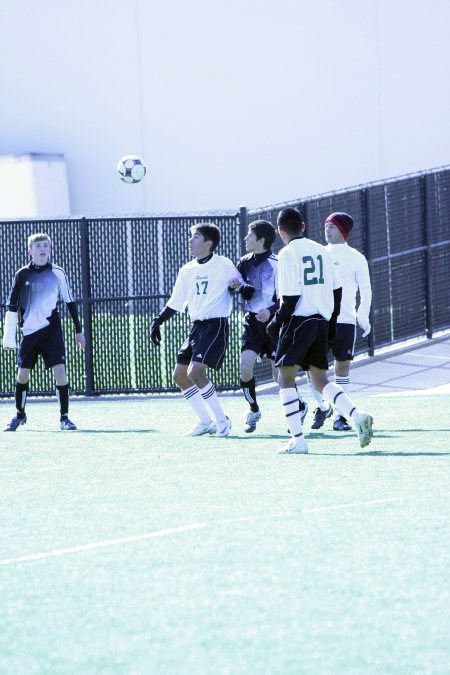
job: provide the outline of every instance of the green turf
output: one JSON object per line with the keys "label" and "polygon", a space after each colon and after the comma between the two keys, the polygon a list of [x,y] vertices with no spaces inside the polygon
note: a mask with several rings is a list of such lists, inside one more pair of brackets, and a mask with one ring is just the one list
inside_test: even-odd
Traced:
{"label": "green turf", "polygon": [[[254,435],[242,434],[243,404],[240,396],[222,399],[233,421],[233,436],[227,439],[181,437],[190,424],[189,408],[182,399],[72,402],[71,416],[82,429],[78,432],[59,432],[56,403],[29,402],[29,422],[17,432],[1,435],[0,664],[1,675],[34,674],[281,675],[446,674],[450,673],[449,520],[450,397],[358,397],[358,402],[374,414],[376,433],[371,445],[361,451],[355,433],[336,434],[327,420],[324,432],[308,432],[310,456],[278,456],[277,451],[286,439],[277,395],[260,397],[264,417]],[[13,406],[0,404],[0,413],[7,422]]]}

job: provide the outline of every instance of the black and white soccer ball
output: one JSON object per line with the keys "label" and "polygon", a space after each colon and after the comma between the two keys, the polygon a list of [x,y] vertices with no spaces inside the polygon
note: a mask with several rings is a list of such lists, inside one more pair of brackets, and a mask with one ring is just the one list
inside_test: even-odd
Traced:
{"label": "black and white soccer ball", "polygon": [[138,183],[143,179],[146,173],[146,167],[142,159],[135,155],[127,155],[120,159],[117,165],[117,171],[122,181],[129,184]]}

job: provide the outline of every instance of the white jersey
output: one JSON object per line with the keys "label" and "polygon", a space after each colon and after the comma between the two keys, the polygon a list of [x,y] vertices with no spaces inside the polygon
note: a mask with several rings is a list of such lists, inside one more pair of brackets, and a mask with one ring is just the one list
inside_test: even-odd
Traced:
{"label": "white jersey", "polygon": [[187,306],[191,321],[202,320],[229,316],[232,308],[232,298],[228,288],[232,279],[237,278],[242,282],[242,278],[233,263],[226,257],[214,254],[210,260],[204,263],[200,263],[195,259],[190,261],[180,269],[170,298],[167,302],[167,306],[177,311],[183,311]]}
{"label": "white jersey", "polygon": [[334,265],[337,270],[342,282],[342,297],[340,313],[337,319],[338,323],[355,324],[357,315],[356,308],[356,296],[358,288],[360,292],[360,304],[358,310],[358,319],[362,326],[369,321],[369,317],[372,295],[368,264],[364,255],[346,243],[339,244],[328,244],[326,248],[330,252]]}
{"label": "white jersey", "polygon": [[305,237],[300,237],[291,240],[278,254],[278,268],[279,290],[280,296],[301,296],[295,307],[294,316],[308,316],[319,314],[329,321],[334,308],[334,297],[333,290],[341,287],[341,282],[334,266],[330,255],[325,247]]}

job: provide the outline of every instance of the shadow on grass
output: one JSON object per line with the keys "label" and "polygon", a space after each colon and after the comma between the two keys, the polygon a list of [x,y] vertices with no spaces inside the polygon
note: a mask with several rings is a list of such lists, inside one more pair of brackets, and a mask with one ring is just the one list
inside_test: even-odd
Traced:
{"label": "shadow on grass", "polygon": [[70,436],[81,433],[88,434],[119,434],[142,433],[159,433],[154,429],[116,429],[118,430],[110,429],[79,429],[72,431],[62,431],[58,429],[47,430],[49,429],[36,429],[34,430],[30,429],[29,432],[38,433],[44,433],[46,434],[53,433],[59,434],[63,433]]}
{"label": "shadow on grass", "polygon": [[408,457],[433,456],[441,456],[450,455],[450,452],[392,452],[386,451],[374,450],[370,451],[353,453],[351,453],[357,456],[376,456],[399,457],[403,456]]}

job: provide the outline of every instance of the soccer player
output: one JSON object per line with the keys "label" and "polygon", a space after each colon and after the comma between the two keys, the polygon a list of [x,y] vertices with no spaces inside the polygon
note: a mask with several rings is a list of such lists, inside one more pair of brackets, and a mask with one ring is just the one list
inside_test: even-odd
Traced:
{"label": "soccer player", "polygon": [[[240,369],[240,383],[247,401],[250,407],[246,420],[245,433],[255,432],[257,422],[262,418],[256,395],[256,385],[254,375],[254,369],[257,358],[266,356],[273,361],[276,349],[276,340],[269,337],[266,331],[266,326],[273,316],[278,307],[277,292],[277,257],[273,254],[271,247],[276,237],[276,232],[271,223],[265,220],[257,220],[249,224],[248,232],[244,240],[247,254],[239,260],[237,267],[245,282],[240,286],[239,291],[245,301],[244,307],[246,312],[244,320],[244,332],[242,338]],[[273,366],[273,374],[277,382],[277,372]]]}
{"label": "soccer player", "polygon": [[308,446],[303,435],[299,401],[295,385],[295,377],[300,367],[309,373],[313,386],[335,405],[339,402],[339,409],[354,420],[361,447],[369,444],[373,433],[372,428],[373,419],[368,413],[358,410],[352,401],[336,383],[329,381],[327,375],[328,363],[327,356],[329,335],[334,338],[336,320],[339,313],[342,293],[341,284],[329,253],[323,246],[305,237],[301,213],[296,208],[288,207],[279,212],[277,220],[279,234],[286,245],[278,255],[279,292],[282,303],[266,329],[273,338],[279,335],[275,364],[279,369],[280,396],[284,412],[292,437],[289,443],[281,450],[281,454],[303,454],[308,452]]}
{"label": "soccer player", "polygon": [[[349,373],[351,361],[353,360],[356,337],[356,323],[362,328],[364,338],[370,333],[371,328],[369,317],[372,295],[368,264],[366,258],[354,248],[349,246],[347,241],[354,224],[353,218],[348,214],[341,212],[336,212],[329,215],[325,222],[325,238],[328,244],[326,248],[330,253],[334,264],[338,271],[342,284],[342,298],[340,311],[337,321],[335,338],[330,341],[329,346],[335,359],[334,364],[335,382],[347,392],[350,381]],[[330,417],[333,409],[309,381],[310,388],[319,405],[315,412],[315,417],[311,429],[318,429],[322,427],[326,418]],[[338,410],[333,423],[333,430],[338,431],[351,431],[351,422]],[[360,297],[359,307],[356,312],[356,298],[358,289]]]}
{"label": "soccer player", "polygon": [[75,340],[78,348],[84,349],[85,341],[78,316],[77,308],[71,293],[65,272],[62,268],[50,262],[51,246],[50,236],[44,233],[36,233],[28,237],[28,252],[31,257],[31,263],[17,271],[7,304],[3,340],[3,348],[8,349],[16,349],[16,332],[18,323],[22,334],[17,358],[18,372],[15,392],[16,414],[3,431],[15,431],[28,420],[25,410],[30,374],[36,363],[38,356],[42,355],[46,368],[53,368],[60,409],[60,429],[65,430],[75,430],[77,426],[68,418],[69,402],[69,386],[65,368],[65,345],[57,303],[60,298],[66,303],[75,327]]}
{"label": "soccer player", "polygon": [[175,382],[181,389],[184,397],[198,417],[198,423],[186,436],[196,436],[214,434],[218,437],[228,436],[231,428],[231,422],[224,412],[214,386],[205,374],[208,367],[219,370],[223,361],[228,342],[228,320],[232,307],[232,298],[229,290],[239,287],[243,280],[233,263],[228,258],[213,253],[220,241],[220,229],[213,223],[199,223],[192,227],[189,242],[189,250],[194,259],[181,267],[170,298],[160,314],[153,319],[150,330],[151,339],[154,345],[159,346],[161,341],[160,326],[177,312],[184,310],[187,305],[191,321],[189,335],[179,350],[173,376]]}

